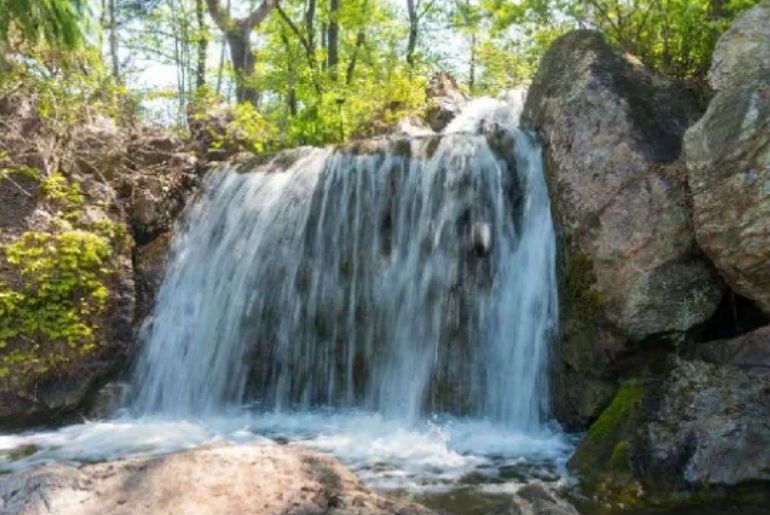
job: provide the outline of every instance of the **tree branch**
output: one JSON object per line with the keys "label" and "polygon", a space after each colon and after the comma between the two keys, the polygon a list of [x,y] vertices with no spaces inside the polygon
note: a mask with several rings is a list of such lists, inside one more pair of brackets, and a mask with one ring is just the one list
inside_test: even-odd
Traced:
{"label": "tree branch", "polygon": [[266,18],[272,8],[278,6],[279,0],[264,0],[262,4],[243,20],[244,25],[250,28],[256,28]]}
{"label": "tree branch", "polygon": [[312,50],[307,39],[306,39],[297,26],[293,22],[289,17],[285,11],[279,6],[281,5],[276,4],[275,8],[279,15],[289,28],[294,34],[298,39],[309,57],[312,53]]}
{"label": "tree branch", "polygon": [[226,31],[233,25],[233,21],[229,14],[223,10],[220,4],[220,0],[206,0],[210,15],[216,24],[221,30]]}

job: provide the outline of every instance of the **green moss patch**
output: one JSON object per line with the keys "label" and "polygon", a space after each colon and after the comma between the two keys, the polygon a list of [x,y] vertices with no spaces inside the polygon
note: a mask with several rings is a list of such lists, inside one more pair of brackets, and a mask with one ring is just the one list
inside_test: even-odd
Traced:
{"label": "green moss patch", "polygon": [[108,307],[108,282],[114,274],[115,249],[124,243],[127,234],[123,226],[106,219],[95,222],[79,222],[84,200],[79,184],[69,181],[59,174],[55,174],[40,183],[49,209],[56,213],[48,228],[38,231],[26,231],[0,247],[4,281],[0,279],[0,387],[15,390],[23,389],[81,357],[95,351],[102,343],[99,319]]}
{"label": "green moss patch", "polygon": [[611,403],[589,429],[585,444],[592,445],[602,445],[616,436],[621,429],[624,422],[639,409],[644,392],[644,387],[636,382],[632,382],[621,386],[615,395]]}
{"label": "green moss patch", "polygon": [[638,503],[643,493],[640,482],[635,478],[632,466],[632,457],[636,440],[642,405],[646,390],[643,384],[633,381],[621,386],[609,405],[592,425],[570,462],[570,466],[578,472],[581,478],[581,489],[589,497],[608,504],[625,507]]}

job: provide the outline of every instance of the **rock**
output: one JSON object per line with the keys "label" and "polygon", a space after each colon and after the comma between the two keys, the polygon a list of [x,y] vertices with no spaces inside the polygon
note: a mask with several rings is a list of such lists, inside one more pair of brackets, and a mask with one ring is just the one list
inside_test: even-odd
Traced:
{"label": "rock", "polygon": [[[685,128],[700,114],[694,95],[678,84],[653,73],[614,51],[596,31],[574,31],[558,39],[545,55],[527,96],[522,122],[542,136],[546,170],[555,223],[560,240],[563,310],[561,359],[555,368],[554,393],[556,417],[569,427],[584,427],[606,403],[620,357],[641,342],[680,333],[710,318],[722,297],[723,287],[707,260],[701,255],[694,239],[682,169],[677,163]],[[572,389],[571,397],[597,394],[595,398],[581,397],[572,404],[558,401],[570,397],[557,389],[560,384]]]}
{"label": "rock", "polygon": [[668,490],[672,483],[679,486],[734,485],[746,482],[770,480],[770,377],[757,377],[730,366],[718,366],[695,361],[680,363],[671,373],[662,390],[661,401],[643,432],[645,453],[641,468],[647,478],[647,483]]}
{"label": "rock", "polygon": [[415,515],[435,513],[420,506],[374,493],[360,482],[355,475],[332,457],[296,447],[272,445],[241,445],[204,448],[153,458],[138,458],[84,466],[79,469],[63,465],[48,465],[32,470],[5,475],[0,478],[0,512],[22,515],[52,514],[93,515],[106,513],[131,515],[164,513],[185,514],[299,514],[362,515],[389,514]]}
{"label": "rock", "polygon": [[72,146],[70,150],[72,154],[71,164],[64,162],[61,170],[69,175],[79,174],[88,175],[94,175],[104,182],[113,180],[121,175],[128,166],[129,158],[127,151],[127,136],[117,125],[113,119],[103,116],[99,116],[89,123],[73,128]]}
{"label": "rock", "polygon": [[138,247],[135,253],[135,266],[137,302],[136,315],[137,321],[141,321],[151,313],[155,298],[162,282],[172,236],[169,231],[160,235],[148,244]]}
{"label": "rock", "polygon": [[208,103],[198,106],[190,104],[189,109],[188,122],[193,142],[197,155],[209,161],[223,161],[228,159],[234,154],[246,148],[251,148],[253,142],[239,133],[235,125],[236,119],[236,112],[224,102]]}
{"label": "rock", "polygon": [[184,171],[178,171],[162,175],[138,174],[130,179],[131,191],[130,196],[129,217],[137,242],[143,244],[151,241],[156,237],[170,229],[177,216],[181,211],[189,195],[197,184],[196,176]]}
{"label": "rock", "polygon": [[570,462],[570,467],[582,477],[585,493],[611,503],[635,504],[642,494],[659,500],[672,499],[684,500],[705,490],[716,494],[717,489],[770,480],[770,374],[756,375],[729,365],[719,366],[699,361],[677,361],[661,383],[627,383],[618,393],[608,408],[592,426]]}
{"label": "rock", "polygon": [[443,72],[434,75],[430,80],[426,89],[426,95],[428,102],[424,117],[425,121],[432,130],[436,132],[441,132],[459,113],[467,102],[467,97],[460,91],[454,78],[447,73]]}
{"label": "rock", "polygon": [[756,302],[764,312],[770,314],[770,4],[765,2],[744,13],[723,36],[718,43],[710,76],[713,87],[719,90],[702,118],[686,132],[684,148],[692,193],[693,221],[699,245],[714,263],[722,276],[735,292]]}
{"label": "rock", "polygon": [[740,86],[749,80],[757,71],[770,69],[770,23],[770,3],[762,2],[741,14],[732,24],[730,28],[721,36],[715,47],[712,57],[712,63],[708,75],[709,84],[715,91],[726,91]]}
{"label": "rock", "polygon": [[[147,171],[153,168],[159,168],[161,172],[179,154],[183,144],[177,137],[167,133],[152,133],[141,135],[128,145],[128,153],[136,169]],[[193,155],[189,155],[194,159]]]}
{"label": "rock", "polygon": [[696,348],[696,357],[701,360],[720,365],[730,365],[760,373],[770,373],[770,325],[735,338],[698,344]]}
{"label": "rock", "polygon": [[[57,356],[58,363],[42,372],[28,373],[18,372],[26,368],[13,369],[0,380],[0,428],[17,428],[63,418],[82,408],[90,394],[124,363],[133,338],[134,306],[134,275],[131,255],[133,250],[132,242],[117,238],[111,244],[112,257],[103,265],[111,271],[103,280],[107,290],[106,306],[99,314],[86,320],[94,332],[95,347],[82,354],[77,347],[69,347],[59,339],[38,334],[34,336],[34,343]],[[0,181],[0,198],[10,200],[8,206],[18,208],[14,213],[7,212],[9,222],[0,228],[0,241],[8,242],[27,231],[52,232],[52,220],[56,219],[61,228],[87,230],[100,224],[116,222],[116,229],[120,221],[109,216],[107,211],[117,211],[114,201],[116,197],[115,191],[101,183],[101,188],[91,188],[89,181],[78,182],[91,204],[83,206],[75,224],[57,218],[57,204],[36,193],[34,199],[8,192],[18,190],[14,183]],[[17,270],[0,257],[0,282],[18,289],[21,280]],[[29,340],[12,338],[2,352],[29,352]],[[35,193],[39,190],[39,179],[23,184]],[[34,211],[22,208],[33,200],[36,206]],[[0,215],[6,216],[1,208]]]}
{"label": "rock", "polygon": [[116,381],[110,381],[96,391],[94,395],[87,401],[88,407],[85,413],[86,418],[94,420],[105,419],[114,414],[116,409],[121,406],[121,402],[129,388],[129,384]]}
{"label": "rock", "polygon": [[26,220],[34,213],[38,206],[40,199],[40,184],[38,180],[23,174],[8,174],[7,178],[0,176],[0,230],[4,233],[12,233],[24,228]]}
{"label": "rock", "polygon": [[569,503],[550,492],[544,485],[537,483],[530,483],[518,490],[514,499],[514,507],[516,515],[579,515],[577,510]]}

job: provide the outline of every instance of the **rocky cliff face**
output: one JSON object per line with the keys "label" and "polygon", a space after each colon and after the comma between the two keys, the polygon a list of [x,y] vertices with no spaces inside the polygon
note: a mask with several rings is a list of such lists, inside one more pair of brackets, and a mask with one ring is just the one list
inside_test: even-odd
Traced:
{"label": "rocky cliff face", "polygon": [[700,111],[693,95],[681,86],[653,73],[611,49],[599,33],[578,30],[560,38],[546,54],[530,90],[523,115],[525,123],[541,134],[555,221],[562,241],[562,274],[563,336],[560,362],[556,363],[554,400],[557,418],[569,426],[578,427],[596,417],[614,391],[613,381],[627,367],[624,357],[638,349],[642,352],[707,320],[715,311],[723,292],[722,284],[696,245],[691,224],[683,166],[678,161],[683,133]]}
{"label": "rocky cliff face", "polygon": [[7,130],[0,137],[0,337],[0,426],[22,426],[64,417],[81,408],[96,389],[126,364],[137,325],[153,295],[147,258],[163,262],[158,251],[149,253],[144,249],[168,231],[195,179],[196,162],[178,139],[151,131],[117,126],[112,119],[98,116],[70,128],[65,139],[38,113],[35,95],[16,94],[0,99],[0,114]]}

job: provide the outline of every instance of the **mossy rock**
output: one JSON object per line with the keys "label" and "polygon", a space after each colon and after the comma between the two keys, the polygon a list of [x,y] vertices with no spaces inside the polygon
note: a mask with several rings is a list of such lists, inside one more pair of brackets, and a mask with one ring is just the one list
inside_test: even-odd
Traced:
{"label": "mossy rock", "polygon": [[635,380],[625,383],[620,387],[609,405],[592,425],[568,465],[581,477],[581,489],[587,496],[609,504],[625,507],[638,503],[643,492],[641,483],[636,479],[633,466],[633,454],[638,442],[637,430],[642,422],[642,412],[647,389],[641,382]]}

